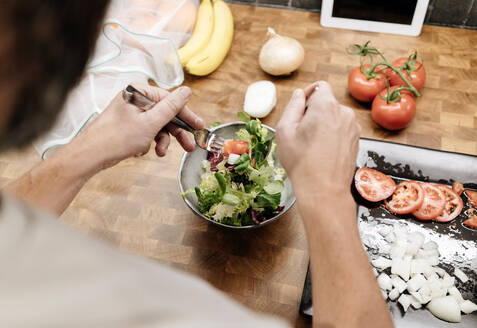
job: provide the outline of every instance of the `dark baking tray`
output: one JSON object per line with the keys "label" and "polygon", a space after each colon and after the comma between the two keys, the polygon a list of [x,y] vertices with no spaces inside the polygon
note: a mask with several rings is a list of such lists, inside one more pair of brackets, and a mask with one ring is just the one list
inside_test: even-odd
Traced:
{"label": "dark baking tray", "polygon": [[[404,179],[450,184],[454,181],[462,182],[465,188],[477,189],[477,157],[458,153],[441,151],[387,142],[361,138],[356,167],[370,167],[392,176],[397,180]],[[352,192],[357,205],[357,217],[362,237],[366,238],[375,233],[372,229],[373,222],[388,224],[397,222],[408,226],[411,231],[418,230],[424,233],[439,244],[439,250],[444,253],[440,259],[443,263],[442,267],[450,273],[451,265],[461,268],[470,278],[466,284],[461,283],[458,279],[456,285],[465,298],[477,303],[477,230],[472,230],[461,224],[466,218],[464,212],[468,206],[464,195],[464,210],[452,223],[421,222],[411,217],[395,216],[380,206],[363,200],[352,186]],[[428,311],[424,309],[416,310],[409,308],[407,314],[403,312],[398,304],[388,300],[388,305],[396,327],[406,327],[410,328],[419,327],[477,327],[477,312],[463,316],[460,324],[451,324],[436,318]],[[300,307],[300,313],[308,318],[313,316],[310,267],[305,280]],[[371,246],[365,246],[371,258],[378,256],[379,250]]]}

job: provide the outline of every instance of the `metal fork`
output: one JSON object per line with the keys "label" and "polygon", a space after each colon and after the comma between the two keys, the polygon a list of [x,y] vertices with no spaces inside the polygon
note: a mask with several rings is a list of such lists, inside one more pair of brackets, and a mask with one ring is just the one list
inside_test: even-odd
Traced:
{"label": "metal fork", "polygon": [[[176,116],[169,122],[193,134],[195,142],[200,148],[213,152],[218,152],[223,150],[223,145],[225,141],[223,138],[211,132],[207,129],[197,130],[192,127],[177,116]],[[122,96],[125,101],[145,111],[150,109],[157,103],[132,86],[128,85],[122,92]]]}

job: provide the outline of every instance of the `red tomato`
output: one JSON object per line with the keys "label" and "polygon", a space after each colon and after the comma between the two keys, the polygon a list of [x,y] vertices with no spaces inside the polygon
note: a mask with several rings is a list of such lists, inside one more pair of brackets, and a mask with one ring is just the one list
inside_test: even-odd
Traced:
{"label": "red tomato", "polygon": [[388,210],[394,213],[399,214],[408,214],[413,212],[421,206],[423,202],[424,198],[424,191],[420,184],[414,181],[404,181],[397,185],[396,189],[393,194],[391,199],[385,201],[385,205]]}
{"label": "red tomato", "polygon": [[[426,72],[424,66],[419,61],[415,61],[412,65],[410,62],[411,69],[417,69],[415,70],[411,70],[409,74],[405,68],[401,69],[401,71],[408,81],[418,90],[420,90],[424,84],[426,79]],[[394,70],[388,69],[387,73],[387,77],[389,80],[391,86],[399,85],[402,86],[408,86]],[[396,60],[391,64],[398,69],[410,59],[403,57]]]}
{"label": "red tomato", "polygon": [[[401,98],[399,101],[388,104],[386,100],[380,97],[385,97],[388,95],[386,88],[376,96],[372,104],[371,115],[374,121],[383,128],[390,130],[397,130],[402,129],[410,123],[414,117],[416,110],[416,106],[415,99],[409,91],[401,91]],[[390,87],[390,93],[399,87]]]}
{"label": "red tomato", "polygon": [[477,229],[477,215],[473,214],[468,219],[463,222],[463,224],[471,228],[476,229]]}
{"label": "red tomato", "polygon": [[412,213],[418,219],[426,221],[435,219],[443,213],[446,203],[446,197],[444,193],[435,185],[428,183],[421,183],[422,187],[424,191],[424,200],[420,208]]}
{"label": "red tomato", "polygon": [[446,198],[446,201],[443,213],[437,217],[436,216],[436,221],[441,222],[449,222],[458,216],[461,212],[463,208],[463,202],[460,196],[453,190],[447,186],[443,185],[436,185],[444,194]]}
{"label": "red tomato", "polygon": [[362,197],[369,201],[376,202],[383,200],[391,196],[394,191],[396,187],[395,182],[388,176],[376,170],[364,167],[357,170],[356,174],[354,179],[356,188]]}
{"label": "red tomato", "polygon": [[464,192],[467,197],[469,201],[469,204],[474,207],[477,207],[477,191],[473,191],[473,190],[466,189]]}
{"label": "red tomato", "polygon": [[462,193],[464,189],[463,185],[462,184],[462,183],[455,181],[452,186],[453,191],[458,195],[460,196]]}
{"label": "red tomato", "polygon": [[[357,100],[365,102],[369,102],[373,100],[378,93],[386,87],[386,78],[384,73],[377,73],[376,78],[368,79],[361,71],[361,67],[356,67],[349,73],[348,82],[348,88],[351,95]],[[368,65],[364,65],[365,68],[368,69],[371,67]]]}
{"label": "red tomato", "polygon": [[223,147],[224,153],[227,157],[231,154],[235,154],[240,155],[249,151],[248,146],[248,142],[239,140],[226,140],[224,143]]}

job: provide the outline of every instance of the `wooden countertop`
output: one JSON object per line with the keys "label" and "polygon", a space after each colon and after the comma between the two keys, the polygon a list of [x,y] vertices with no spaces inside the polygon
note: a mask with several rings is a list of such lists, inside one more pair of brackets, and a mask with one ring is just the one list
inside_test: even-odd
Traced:
{"label": "wooden countertop", "polygon": [[[363,129],[362,136],[433,148],[477,155],[477,31],[425,26],[419,38],[322,28],[319,23],[320,14],[240,5],[231,5],[235,21],[235,33],[233,45],[228,57],[219,69],[207,78],[187,77],[185,83],[193,89],[190,107],[211,123],[215,121],[228,122],[236,119],[236,114],[242,107],[245,90],[251,82],[266,79],[275,82],[278,92],[278,102],[275,110],[264,120],[267,125],[275,126],[293,90],[317,80],[326,80],[331,84],[339,101],[355,109]],[[209,224],[197,217],[187,208],[178,192],[177,176],[182,150],[173,142],[166,158],[158,159],[151,152],[144,157],[129,159],[91,179],[61,218],[81,230],[106,240],[124,250],[149,257],[200,276],[239,301],[256,310],[279,315],[295,326],[310,325],[297,313],[308,261],[306,238],[296,207],[277,222],[256,230],[244,232],[227,231]],[[418,102],[416,118],[408,128],[398,133],[385,132],[371,121],[369,109],[353,100],[347,93],[347,75],[350,69],[359,63],[359,59],[346,54],[345,49],[349,43],[363,43],[369,39],[391,59],[407,55],[412,48],[418,49],[423,57],[427,72],[427,80],[422,97]],[[306,51],[305,62],[298,72],[287,78],[272,78],[261,71],[258,65],[258,56],[268,26],[275,28],[278,33],[294,37],[302,43]],[[4,184],[17,177],[41,159],[31,148],[22,153],[11,152],[0,157],[0,183]]]}

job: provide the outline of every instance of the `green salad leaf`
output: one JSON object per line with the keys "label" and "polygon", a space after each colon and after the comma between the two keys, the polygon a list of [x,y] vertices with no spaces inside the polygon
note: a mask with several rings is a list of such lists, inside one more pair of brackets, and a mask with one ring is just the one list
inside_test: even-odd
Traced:
{"label": "green salad leaf", "polygon": [[211,161],[204,160],[201,165],[204,172],[201,177],[201,184],[194,189],[186,192],[185,194],[195,192],[199,203],[199,211],[208,217],[224,224],[236,226],[252,225],[268,219],[276,215],[284,188],[284,181],[286,174],[283,168],[275,167],[274,155],[276,148],[273,134],[261,124],[260,120],[256,119],[252,120],[249,115],[243,112],[239,112],[237,117],[245,123],[245,127],[239,130],[236,134],[237,138],[248,143],[249,152],[241,154],[239,158],[232,164],[227,164],[227,157],[213,156]]}

